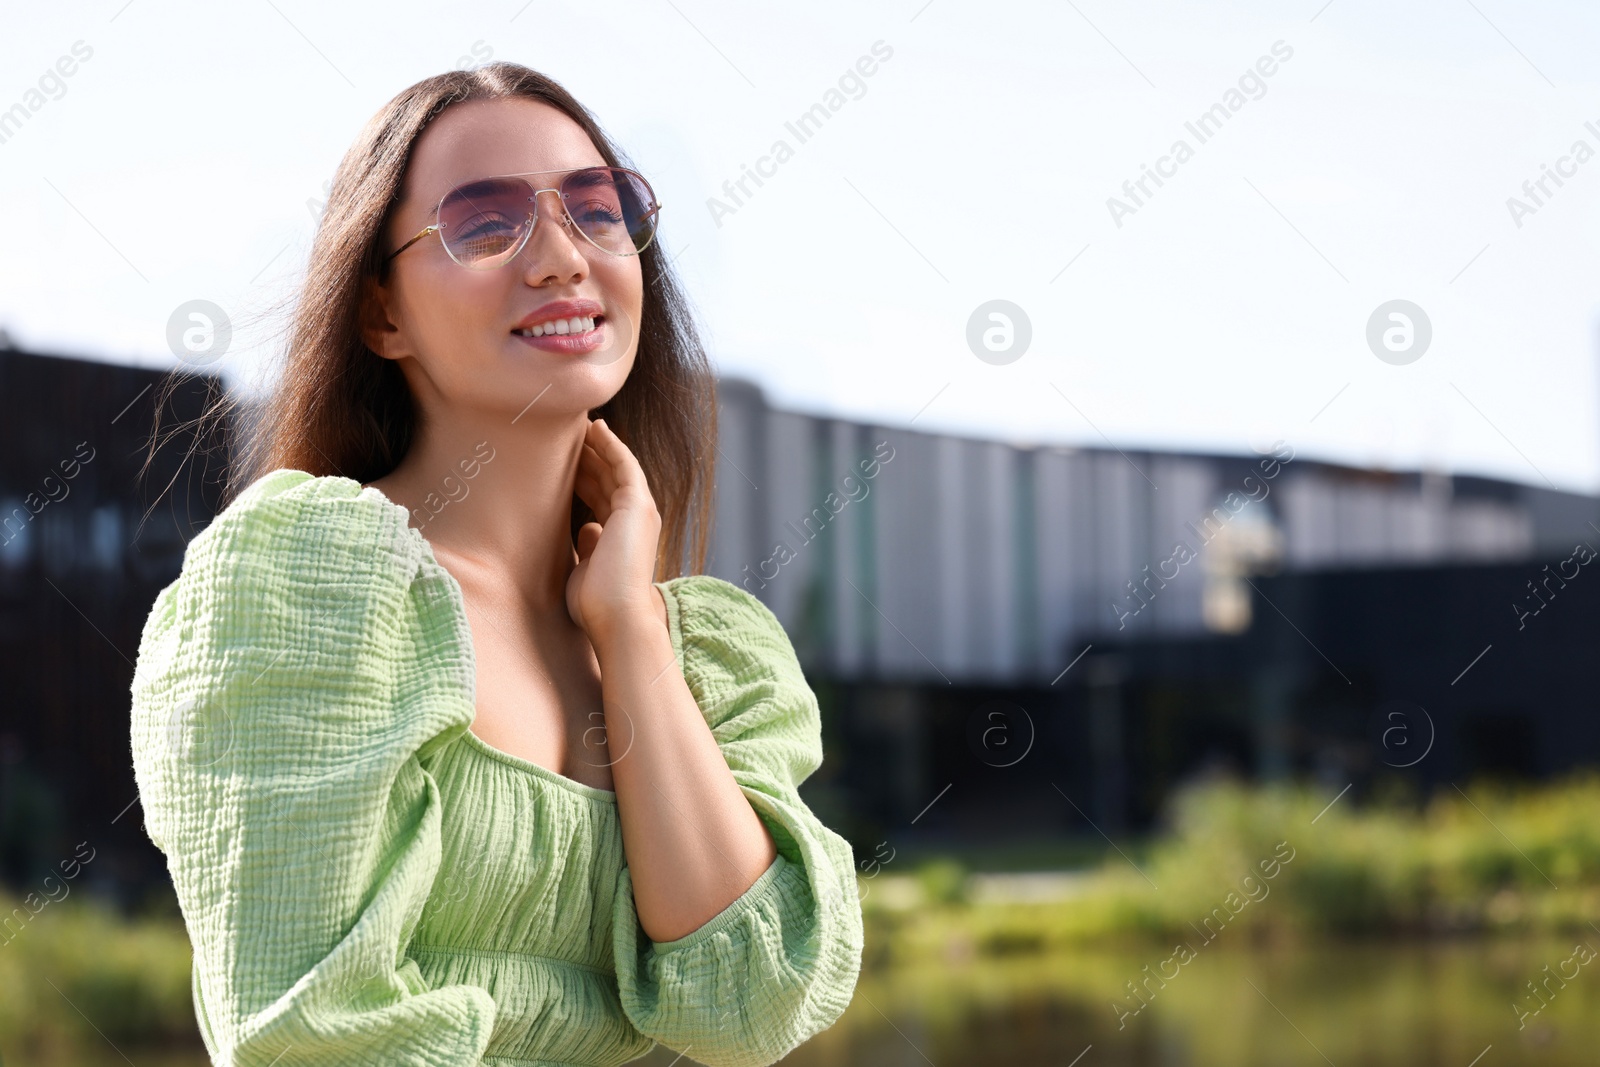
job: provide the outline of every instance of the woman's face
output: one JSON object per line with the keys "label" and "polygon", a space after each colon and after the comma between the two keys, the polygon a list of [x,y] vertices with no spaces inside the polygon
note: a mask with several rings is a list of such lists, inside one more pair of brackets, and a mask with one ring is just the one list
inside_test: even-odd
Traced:
{"label": "woman's face", "polygon": [[[398,359],[415,398],[431,421],[457,413],[474,417],[488,413],[511,420],[529,414],[588,412],[610,400],[625,382],[636,352],[644,289],[639,256],[615,256],[594,246],[579,232],[563,224],[555,193],[539,193],[536,225],[519,255],[497,269],[469,270],[452,261],[436,233],[423,238],[391,261],[389,281],[377,291],[364,332],[368,346],[386,358]],[[383,245],[386,256],[435,220],[433,210],[443,195],[462,182],[484,177],[606,164],[584,130],[557,108],[523,97],[456,103],[439,115],[418,140]],[[592,301],[600,306],[597,347],[585,352],[583,337],[524,338],[515,331],[557,301]],[[536,188],[552,188],[562,174],[531,175]]]}

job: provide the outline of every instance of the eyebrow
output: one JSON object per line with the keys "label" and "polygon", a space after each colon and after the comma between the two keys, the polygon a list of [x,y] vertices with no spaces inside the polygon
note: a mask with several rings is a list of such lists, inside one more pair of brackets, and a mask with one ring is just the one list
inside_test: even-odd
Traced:
{"label": "eyebrow", "polygon": [[609,171],[612,165],[603,163],[568,168],[560,168],[544,171],[523,172],[508,174],[486,175],[465,179],[450,185],[431,202],[435,205],[440,204],[444,199],[459,190],[499,178],[518,177],[526,178],[532,175],[542,174],[563,173],[569,176],[579,174],[586,171],[594,172],[580,179],[577,184],[579,188],[588,188],[602,185],[616,185]]}
{"label": "eyebrow", "polygon": [[[587,171],[609,171],[611,164],[599,163],[571,167],[529,172],[518,172],[509,174],[489,175],[471,179],[457,184],[466,184],[473,181],[485,180],[504,177],[518,177],[529,178],[535,175],[540,175],[560,173],[568,176]],[[609,174],[603,175],[596,173],[588,178],[589,183],[604,182],[610,180]]]}
{"label": "eyebrow", "polygon": [[581,179],[577,184],[581,186],[592,185],[616,184],[608,169],[602,165],[597,167],[575,168],[572,174],[578,174],[586,171],[590,172]]}

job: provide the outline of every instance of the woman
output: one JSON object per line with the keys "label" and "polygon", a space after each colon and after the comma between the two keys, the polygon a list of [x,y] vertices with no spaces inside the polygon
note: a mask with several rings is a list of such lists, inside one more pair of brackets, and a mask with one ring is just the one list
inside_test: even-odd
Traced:
{"label": "woman", "polygon": [[149,835],[166,856],[194,949],[193,998],[210,1056],[231,1065],[620,1065],[663,1043],[709,1065],[769,1064],[838,1018],[853,994],[863,944],[851,849],[802,803],[796,788],[821,762],[819,710],[778,620],[748,592],[715,577],[679,573],[690,517],[698,519],[692,568],[702,568],[714,433],[712,380],[655,235],[659,205],[582,107],[550,79],[510,62],[428,78],[400,94],[373,119],[339,167],[298,307],[283,380],[260,422],[246,487],[187,548],[181,575],[160,593],[145,626],[133,685],[132,749]]}

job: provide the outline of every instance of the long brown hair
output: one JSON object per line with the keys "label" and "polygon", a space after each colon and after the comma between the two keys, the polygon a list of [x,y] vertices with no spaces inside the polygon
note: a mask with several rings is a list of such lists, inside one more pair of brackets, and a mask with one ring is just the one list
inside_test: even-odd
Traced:
{"label": "long brown hair", "polygon": [[[337,168],[290,319],[282,373],[259,412],[231,420],[232,443],[224,506],[253,481],[275,469],[289,468],[369,482],[392,471],[405,456],[416,434],[418,413],[399,365],[372,352],[361,339],[359,317],[371,283],[384,277],[383,240],[415,143],[431,121],[453,103],[522,96],[554,106],[582,127],[608,165],[632,167],[587,110],[555,81],[521,64],[502,61],[423,79],[398,94],[370,119]],[[604,419],[638,457],[663,520],[656,581],[705,570],[717,428],[714,378],[684,295],[658,240],[640,254],[644,291],[636,360],[626,381],[615,397],[589,415]],[[237,399],[224,395],[201,418],[237,415]],[[586,504],[573,496],[571,534],[594,516]]]}

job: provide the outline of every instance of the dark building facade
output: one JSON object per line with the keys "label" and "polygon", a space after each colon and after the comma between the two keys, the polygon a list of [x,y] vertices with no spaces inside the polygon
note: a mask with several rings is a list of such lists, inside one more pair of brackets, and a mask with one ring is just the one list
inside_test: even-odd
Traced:
{"label": "dark building facade", "polygon": [[[1090,839],[1151,829],[1176,785],[1218,766],[1255,778],[1312,777],[1357,796],[1396,780],[1425,791],[1486,774],[1539,778],[1600,762],[1591,666],[1600,629],[1600,577],[1578,545],[1600,546],[1600,501],[1475,477],[1355,471],[1311,460],[1010,446],[772,410],[750,384],[725,380],[711,572],[752,590],[786,625],[824,710],[825,760],[805,796],[867,856],[886,837],[903,846]],[[128,753],[128,696],[142,625],[156,594],[179,573],[186,543],[215,516],[228,466],[223,441],[184,432],[221,388],[215,377],[184,377],[166,398],[162,371],[0,349],[0,671],[0,880],[20,886],[86,841],[96,851],[86,884],[130,904],[165,883],[165,862],[145,836]],[[160,398],[168,440],[142,474]],[[1178,539],[1196,547],[1192,564],[1172,552]]]}
{"label": "dark building facade", "polygon": [[[88,883],[107,890],[139,886],[164,877],[164,864],[144,835],[131,768],[128,697],[140,633],[155,595],[180,571],[185,544],[215,513],[224,468],[217,441],[202,442],[214,455],[183,459],[194,438],[178,433],[140,479],[166,374],[148,369],[0,350],[0,394],[6,410],[0,422],[0,783],[0,877],[13,884],[36,877],[86,840],[96,859],[83,869]],[[199,416],[215,380],[191,379],[172,391],[162,418],[163,433]]]}
{"label": "dark building facade", "polygon": [[1600,571],[1569,551],[1520,564],[1382,568],[1286,573],[1252,579],[1253,622],[1244,634],[1097,641],[1056,685],[1021,688],[853,686],[836,695],[842,707],[829,721],[841,734],[835,772],[845,808],[861,820],[857,838],[1023,840],[1152,828],[1174,788],[1197,775],[1222,769],[1253,780],[1314,779],[1332,796],[1349,787],[1352,800],[1396,790],[1419,798],[1485,777],[1526,783],[1600,766]]}

